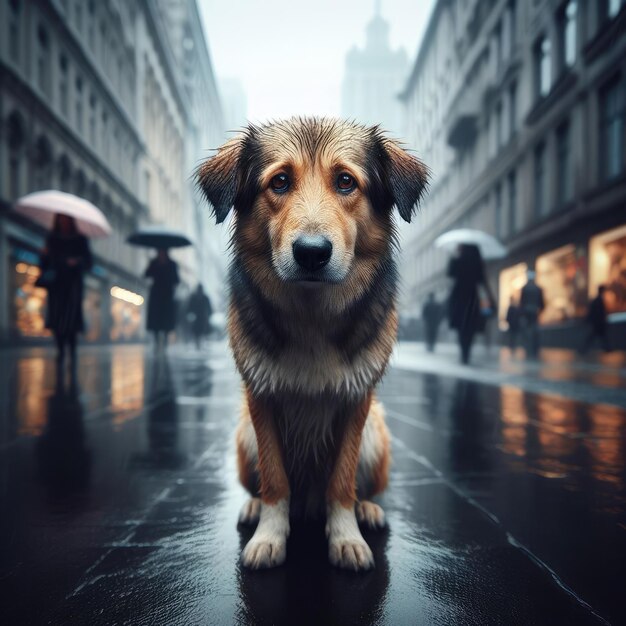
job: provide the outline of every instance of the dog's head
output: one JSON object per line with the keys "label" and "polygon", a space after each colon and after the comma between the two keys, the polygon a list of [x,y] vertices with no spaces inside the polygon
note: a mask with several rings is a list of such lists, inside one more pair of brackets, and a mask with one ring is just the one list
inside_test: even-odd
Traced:
{"label": "dog's head", "polygon": [[237,252],[270,261],[275,274],[281,282],[303,284],[335,284],[343,282],[359,262],[370,262],[386,253],[393,239],[392,208],[396,206],[402,219],[410,221],[427,182],[427,172],[424,165],[377,129],[334,119],[299,118],[260,126],[249,126],[244,132],[228,142],[197,170],[198,185],[212,206],[218,223],[224,220],[233,206],[236,214],[234,246]]}

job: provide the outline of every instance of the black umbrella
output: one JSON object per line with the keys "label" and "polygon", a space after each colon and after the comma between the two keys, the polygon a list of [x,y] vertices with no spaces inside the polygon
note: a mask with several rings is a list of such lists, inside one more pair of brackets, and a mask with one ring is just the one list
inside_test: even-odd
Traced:
{"label": "black umbrella", "polygon": [[185,235],[181,232],[171,230],[161,226],[147,226],[129,236],[127,242],[133,245],[152,248],[163,249],[183,247],[193,245],[193,242]]}

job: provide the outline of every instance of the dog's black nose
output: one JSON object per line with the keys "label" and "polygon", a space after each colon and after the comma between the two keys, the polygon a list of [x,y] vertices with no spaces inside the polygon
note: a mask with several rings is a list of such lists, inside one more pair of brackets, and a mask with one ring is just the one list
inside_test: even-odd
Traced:
{"label": "dog's black nose", "polygon": [[299,265],[306,270],[313,271],[320,269],[329,263],[332,253],[332,242],[325,237],[320,235],[302,235],[296,239],[292,246],[294,258]]}

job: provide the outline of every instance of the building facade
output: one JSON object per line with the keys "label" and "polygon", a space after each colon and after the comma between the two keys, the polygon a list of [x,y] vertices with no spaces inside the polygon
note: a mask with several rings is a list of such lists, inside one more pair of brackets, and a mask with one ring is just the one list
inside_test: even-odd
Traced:
{"label": "building facade", "polygon": [[[143,300],[147,289],[142,276],[149,254],[125,243],[127,235],[146,223],[164,223],[195,234],[189,179],[189,161],[186,149],[191,126],[188,102],[157,1],[151,0],[129,3],[116,0],[96,1],[46,0],[1,0],[0,5],[0,251],[0,341],[26,341],[48,335],[44,325],[46,291],[34,286],[46,233],[32,223],[13,214],[10,209],[16,198],[39,189],[60,189],[86,198],[102,209],[114,230],[110,238],[91,242],[96,264],[86,279],[85,311],[87,322],[86,340],[133,340],[142,337]],[[194,253],[186,252],[179,259],[184,279],[191,284],[200,266]]]}
{"label": "building facade", "polygon": [[445,231],[461,227],[477,228],[498,237],[508,248],[507,258],[487,264],[491,286],[497,293],[501,329],[510,299],[519,295],[527,269],[535,269],[546,300],[541,322],[546,343],[573,346],[589,300],[603,283],[608,287],[605,298],[615,341],[624,344],[626,323],[626,11],[622,0],[468,0],[439,0],[435,8],[403,95],[408,140],[431,169],[432,183],[405,251],[403,263],[405,288],[402,310],[406,319],[418,317],[422,302],[432,290],[444,301],[449,288],[446,276],[448,254],[434,248],[434,239]]}
{"label": "building facade", "polygon": [[367,26],[365,47],[361,50],[355,46],[348,52],[345,62],[345,73],[342,86],[341,105],[341,116],[366,124],[377,124],[394,136],[400,136],[403,129],[403,110],[397,96],[404,86],[408,70],[408,59],[404,49],[392,50],[389,41],[389,23],[380,16],[380,3],[377,3],[375,15]]}

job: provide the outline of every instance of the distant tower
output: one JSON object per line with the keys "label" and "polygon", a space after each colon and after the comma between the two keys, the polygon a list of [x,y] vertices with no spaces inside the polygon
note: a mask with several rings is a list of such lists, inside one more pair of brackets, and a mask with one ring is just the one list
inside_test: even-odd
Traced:
{"label": "distant tower", "polygon": [[366,43],[364,49],[353,47],[346,56],[345,73],[342,88],[342,116],[369,124],[380,124],[384,129],[397,136],[402,131],[403,117],[402,105],[397,97],[404,85],[408,69],[408,59],[404,49],[392,50],[389,43],[389,23],[381,17],[380,0],[376,0],[374,16],[368,24],[366,30]]}

